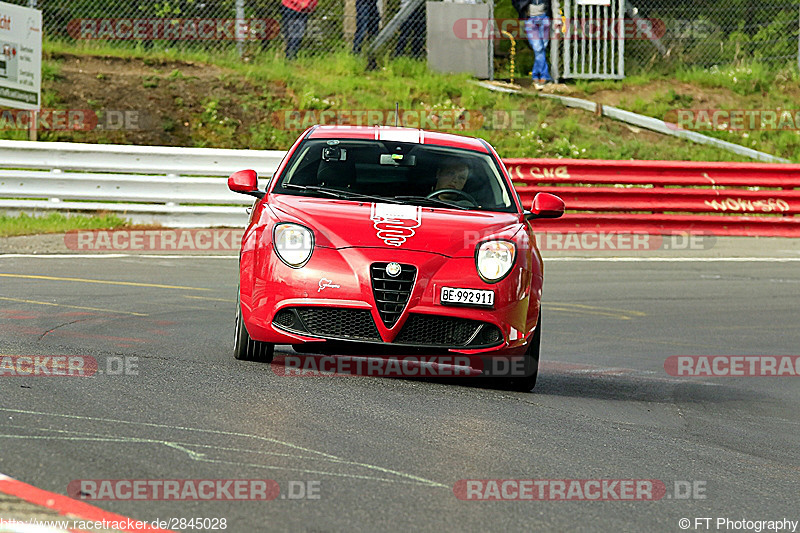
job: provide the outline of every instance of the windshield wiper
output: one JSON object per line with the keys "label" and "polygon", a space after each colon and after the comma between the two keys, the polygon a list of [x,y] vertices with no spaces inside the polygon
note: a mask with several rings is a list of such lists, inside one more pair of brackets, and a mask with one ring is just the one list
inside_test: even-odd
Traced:
{"label": "windshield wiper", "polygon": [[[427,203],[456,209],[465,210],[473,209],[473,208],[465,206],[437,198],[430,198],[423,196],[395,196],[394,198],[404,201],[423,202],[427,202]],[[475,208],[479,208],[476,205]]]}
{"label": "windshield wiper", "polygon": [[289,183],[287,184],[283,184],[281,187],[318,192],[342,199],[359,199],[370,200],[378,202],[385,202],[399,204],[405,203],[392,197],[388,197],[368,195],[354,192],[311,185],[301,185]]}

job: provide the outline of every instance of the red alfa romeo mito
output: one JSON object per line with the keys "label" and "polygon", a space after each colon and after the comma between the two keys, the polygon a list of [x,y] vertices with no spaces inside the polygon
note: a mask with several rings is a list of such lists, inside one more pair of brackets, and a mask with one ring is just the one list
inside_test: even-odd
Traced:
{"label": "red alfa romeo mito", "polygon": [[[508,173],[494,149],[482,139],[405,128],[318,126],[306,130],[291,147],[265,191],[258,189],[256,171],[242,170],[229,177],[230,190],[258,197],[242,241],[234,355],[237,359],[270,362],[277,344],[292,345],[298,352],[345,353],[366,348],[375,354],[408,353],[464,354],[486,363],[482,373],[494,372],[510,388],[527,391],[534,387],[538,370],[543,268],[530,221],[562,216],[565,204],[558,197],[540,192],[528,212],[523,208]],[[493,365],[499,359],[511,364]]]}

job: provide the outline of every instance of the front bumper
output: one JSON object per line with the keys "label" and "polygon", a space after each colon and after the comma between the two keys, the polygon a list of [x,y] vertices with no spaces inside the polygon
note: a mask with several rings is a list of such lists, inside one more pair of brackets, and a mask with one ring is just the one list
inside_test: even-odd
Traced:
{"label": "front bumper", "polygon": [[[264,247],[256,252],[242,253],[241,296],[243,318],[252,339],[279,344],[299,344],[324,341],[344,341],[400,347],[445,349],[464,353],[499,352],[517,353],[527,347],[538,313],[541,279],[518,262],[511,274],[498,283],[490,284],[479,279],[472,257],[450,258],[431,253],[379,248],[351,248],[337,250],[318,246],[307,264],[299,269],[290,268],[278,259],[272,249]],[[393,262],[416,267],[416,274],[407,303],[396,318],[388,321],[376,305],[376,295],[370,269],[373,264]],[[495,302],[491,308],[441,305],[440,296],[442,286],[495,290]]]}

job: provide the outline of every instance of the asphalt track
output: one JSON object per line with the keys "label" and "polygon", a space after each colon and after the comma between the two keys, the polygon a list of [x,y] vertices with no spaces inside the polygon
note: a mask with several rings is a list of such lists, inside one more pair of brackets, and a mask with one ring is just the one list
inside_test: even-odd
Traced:
{"label": "asphalt track", "polygon": [[[534,394],[489,390],[477,382],[360,377],[284,377],[267,365],[235,361],[231,355],[237,264],[231,257],[54,257],[0,256],[0,355],[93,355],[105,373],[94,377],[0,377],[0,472],[62,495],[71,481],[85,479],[275,479],[286,496],[290,482],[318,482],[319,499],[278,499],[266,502],[93,501],[103,509],[144,520],[189,517],[226,517],[229,531],[469,530],[548,531],[681,531],[679,519],[690,518],[693,531],[717,531],[715,520],[800,520],[800,377],[676,377],[666,374],[663,362],[672,355],[800,355],[800,263],[796,257],[725,260],[680,258],[676,253],[663,260],[593,258],[571,259],[562,255],[546,261],[542,370]],[[460,501],[452,489],[461,479],[643,479],[664,481],[668,495],[657,501]],[[674,483],[695,483],[702,498],[680,498]],[[108,373],[122,357],[136,364],[134,376]],[[694,518],[713,518],[709,528],[699,523]]]}

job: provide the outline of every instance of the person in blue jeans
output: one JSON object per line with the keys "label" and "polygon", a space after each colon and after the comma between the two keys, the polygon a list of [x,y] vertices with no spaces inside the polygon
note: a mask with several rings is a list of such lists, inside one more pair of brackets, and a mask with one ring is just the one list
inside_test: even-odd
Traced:
{"label": "person in blue jeans", "polygon": [[377,4],[377,0],[356,0],[356,31],[353,46],[353,53],[358,55],[361,51],[363,42],[368,35],[372,37],[378,34],[379,30],[380,16]]}
{"label": "person in blue jeans", "polygon": [[551,0],[512,0],[512,4],[518,12],[521,20],[525,21],[524,25],[527,38],[534,53],[534,62],[532,70],[532,78],[534,83],[543,84],[552,82],[546,55],[547,48],[549,43],[552,14],[551,13]]}
{"label": "person in blue jeans", "polygon": [[307,22],[310,14],[316,9],[319,0],[282,0],[281,5],[282,26],[286,45],[286,58],[290,60],[295,59],[299,50],[306,31]]}

